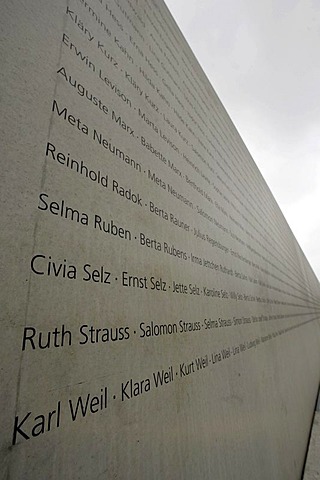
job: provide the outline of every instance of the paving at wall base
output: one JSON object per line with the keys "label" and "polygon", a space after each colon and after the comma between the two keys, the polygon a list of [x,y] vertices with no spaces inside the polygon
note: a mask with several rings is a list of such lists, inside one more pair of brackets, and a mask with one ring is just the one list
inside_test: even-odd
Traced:
{"label": "paving at wall base", "polygon": [[162,0],[17,1],[13,0],[2,5],[1,82],[1,241],[2,245],[1,328],[1,427],[0,479],[190,479],[297,480],[301,477],[320,376],[320,285],[272,195],[233,124]]}

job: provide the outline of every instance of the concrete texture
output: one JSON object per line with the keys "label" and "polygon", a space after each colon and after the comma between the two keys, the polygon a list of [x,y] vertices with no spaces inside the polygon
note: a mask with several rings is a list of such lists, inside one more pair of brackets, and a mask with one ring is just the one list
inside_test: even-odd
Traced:
{"label": "concrete texture", "polygon": [[309,444],[304,473],[303,480],[315,480],[320,479],[320,401],[320,397],[318,397],[317,408],[314,417],[311,433],[310,442]]}
{"label": "concrete texture", "polygon": [[319,284],[247,149],[162,1],[13,1],[3,3],[0,22],[3,35],[1,46],[1,241],[2,245],[1,326],[1,437],[0,470],[2,479],[213,479],[291,480],[300,479],[320,374]]}

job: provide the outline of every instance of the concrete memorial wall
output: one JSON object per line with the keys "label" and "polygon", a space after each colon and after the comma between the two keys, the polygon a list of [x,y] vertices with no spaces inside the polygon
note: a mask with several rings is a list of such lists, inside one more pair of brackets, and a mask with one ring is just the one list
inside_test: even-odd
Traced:
{"label": "concrete memorial wall", "polygon": [[1,331],[1,479],[15,479],[298,479],[301,475],[320,376],[319,283],[247,149],[162,0],[4,1],[1,8],[1,238],[2,242]]}

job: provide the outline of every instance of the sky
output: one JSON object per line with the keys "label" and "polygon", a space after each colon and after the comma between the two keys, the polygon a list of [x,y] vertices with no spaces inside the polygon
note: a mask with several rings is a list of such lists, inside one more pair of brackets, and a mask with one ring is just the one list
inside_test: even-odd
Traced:
{"label": "sky", "polygon": [[294,234],[319,280],[320,274],[320,0],[164,0],[227,111],[271,190]]}

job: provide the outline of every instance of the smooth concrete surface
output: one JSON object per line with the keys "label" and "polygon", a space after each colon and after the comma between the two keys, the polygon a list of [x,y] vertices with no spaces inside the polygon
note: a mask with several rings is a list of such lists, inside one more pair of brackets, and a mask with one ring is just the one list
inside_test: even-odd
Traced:
{"label": "smooth concrete surface", "polygon": [[314,418],[311,435],[306,462],[304,473],[303,480],[315,480],[320,479],[320,412],[316,411]]}
{"label": "smooth concrete surface", "polygon": [[1,242],[2,246],[1,325],[1,439],[0,470],[2,479],[191,479],[295,480],[300,479],[320,376],[319,283],[242,140],[162,1],[156,0],[3,1],[1,8]]}
{"label": "smooth concrete surface", "polygon": [[303,480],[315,480],[320,479],[320,454],[319,456],[320,448],[320,395],[318,395],[317,403],[316,407],[309,441],[308,448],[304,470]]}

